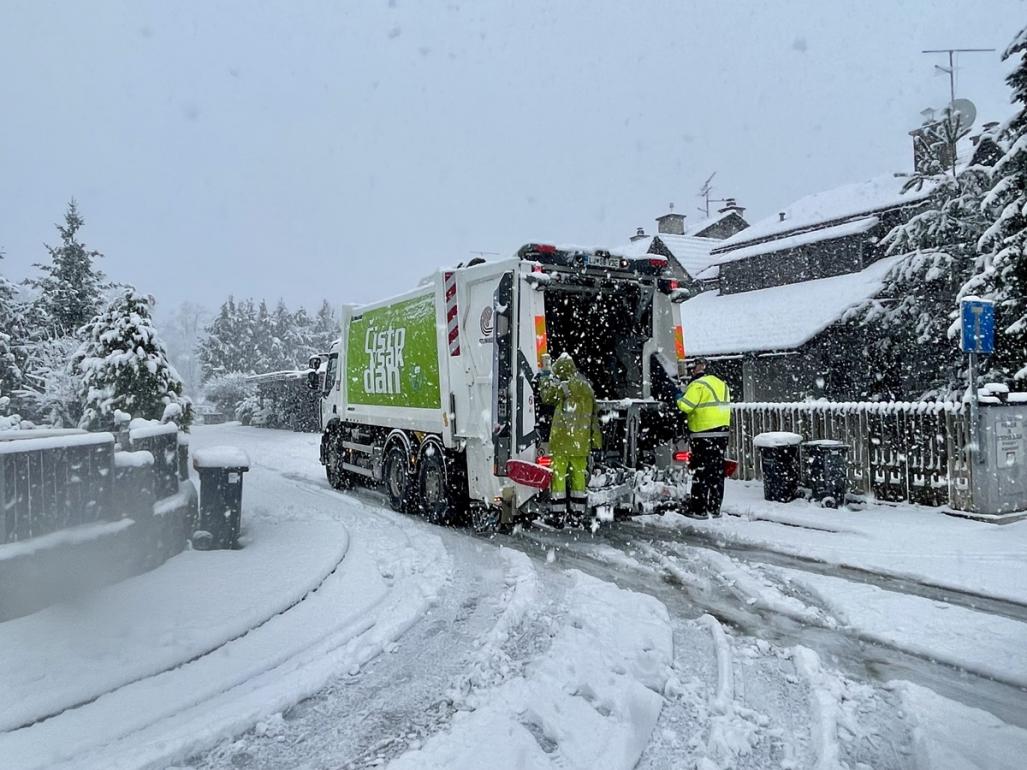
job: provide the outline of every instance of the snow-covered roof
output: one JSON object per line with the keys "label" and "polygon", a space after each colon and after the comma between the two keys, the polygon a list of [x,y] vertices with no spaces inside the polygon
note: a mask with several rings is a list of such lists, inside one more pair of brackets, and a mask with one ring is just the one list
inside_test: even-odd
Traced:
{"label": "snow-covered roof", "polygon": [[841,238],[866,232],[876,226],[880,220],[875,215],[851,220],[834,226],[800,232],[792,235],[742,247],[714,257],[718,264],[797,247],[814,243]]}
{"label": "snow-covered roof", "polygon": [[632,241],[625,245],[617,248],[611,249],[611,253],[630,258],[638,258],[648,254],[654,238],[654,236],[648,236]]}
{"label": "snow-covered roof", "polygon": [[748,228],[716,244],[722,261],[729,257],[726,252],[757,240],[783,235],[792,231],[815,227],[823,223],[861,217],[876,212],[921,201],[930,195],[934,186],[926,184],[918,190],[902,191],[906,180],[889,173],[863,182],[850,184],[804,197],[781,210],[785,215],[783,222],[777,212],[753,224]]}
{"label": "snow-covered roof", "polygon": [[712,250],[722,242],[718,240],[685,235],[660,234],[656,235],[670,251],[689,275],[693,277],[716,261],[711,255]]}
{"label": "snow-covered roof", "polygon": [[882,289],[885,274],[902,256],[896,256],[877,261],[861,272],[725,295],[712,291],[702,293],[683,303],[680,308],[686,351],[689,356],[783,350],[790,350],[799,347],[840,319],[847,309],[873,296]]}
{"label": "snow-covered roof", "polygon": [[685,226],[685,235],[696,235],[737,213],[733,208],[722,212],[717,212],[710,216],[691,223],[686,221]]}
{"label": "snow-covered roof", "polygon": [[616,254],[630,258],[638,258],[650,253],[654,239],[658,238],[690,276],[693,277],[716,261],[711,255],[713,248],[720,244],[721,240],[684,235],[660,233],[656,235],[638,239],[611,251]]}

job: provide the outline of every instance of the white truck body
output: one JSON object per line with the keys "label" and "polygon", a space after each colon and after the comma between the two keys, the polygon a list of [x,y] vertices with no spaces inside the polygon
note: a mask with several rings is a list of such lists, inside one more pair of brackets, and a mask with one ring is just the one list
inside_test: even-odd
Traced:
{"label": "white truck body", "polygon": [[[544,452],[545,444],[535,386],[544,353],[573,352],[586,376],[601,378],[597,391],[605,419],[639,420],[638,413],[655,407],[653,376],[666,380],[669,368],[684,357],[673,301],[681,294],[674,283],[655,274],[661,268],[656,257],[640,271],[636,262],[603,252],[558,250],[547,246],[528,245],[516,257],[438,271],[408,293],[361,307],[344,309],[340,340],[330,350],[321,399],[322,463],[342,462],[335,471],[376,481],[401,476],[403,470],[389,466],[390,445],[402,445],[411,484],[427,446],[444,453],[470,502],[505,508],[505,518],[525,509],[542,490],[510,478],[510,460],[534,464]],[[630,328],[631,349],[620,350],[613,339],[622,328]],[[603,356],[631,382],[623,390]],[[611,457],[629,451],[626,438],[624,447],[606,447]],[[555,340],[548,333],[555,323],[560,328]],[[662,374],[653,370],[657,360],[664,362]],[[663,466],[671,459],[664,451]]]}

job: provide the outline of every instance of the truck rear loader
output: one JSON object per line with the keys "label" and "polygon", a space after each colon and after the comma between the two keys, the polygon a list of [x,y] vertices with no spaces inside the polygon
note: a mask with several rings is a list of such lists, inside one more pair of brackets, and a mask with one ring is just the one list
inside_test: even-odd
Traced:
{"label": "truck rear loader", "polygon": [[311,386],[320,389],[321,461],[332,486],[343,489],[359,482],[383,485],[392,507],[440,522],[468,514],[475,529],[486,530],[538,515],[545,507],[549,480],[547,446],[550,416],[538,398],[538,380],[545,355],[570,354],[596,392],[604,448],[594,460],[589,487],[589,508],[599,520],[680,505],[688,496],[684,418],[673,405],[684,356],[684,344],[674,305],[687,295],[668,274],[664,257],[630,258],[602,250],[527,244],[513,258],[440,270],[403,295],[362,307],[342,309],[341,336],[324,358],[311,359],[311,367],[324,371],[324,377],[311,376]]}

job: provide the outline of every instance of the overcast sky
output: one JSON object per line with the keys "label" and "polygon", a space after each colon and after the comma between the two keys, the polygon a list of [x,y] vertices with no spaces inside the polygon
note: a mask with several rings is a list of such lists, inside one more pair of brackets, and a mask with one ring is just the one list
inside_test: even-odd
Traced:
{"label": "overcast sky", "polygon": [[[55,237],[53,225],[73,195],[86,218],[85,240],[106,254],[102,267],[112,277],[158,295],[164,308],[188,299],[214,307],[230,292],[312,305],[324,295],[336,303],[369,301],[408,288],[435,267],[468,259],[474,249],[508,254],[528,240],[619,244],[674,203],[695,218],[699,186],[714,170],[717,196],[737,196],[751,222],[808,193],[912,166],[909,131],[922,108],[946,103],[949,81],[932,70],[945,59],[921,54],[923,47],[1005,47],[1027,16],[1022,0],[737,3],[668,1],[344,2],[59,2],[0,0],[0,247],[7,255],[0,267],[10,278],[23,278]],[[1009,114],[1009,97],[998,52],[961,57],[956,95],[976,101],[980,119]]]}

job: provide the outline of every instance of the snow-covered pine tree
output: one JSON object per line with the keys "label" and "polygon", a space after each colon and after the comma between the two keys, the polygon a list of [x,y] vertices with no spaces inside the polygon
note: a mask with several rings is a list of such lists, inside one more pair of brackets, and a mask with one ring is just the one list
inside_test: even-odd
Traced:
{"label": "snow-covered pine tree", "polygon": [[83,407],[80,427],[92,430],[108,430],[113,428],[115,411],[120,410],[140,418],[161,419],[168,404],[176,404],[183,408],[183,427],[187,427],[189,420],[189,399],[184,396],[182,381],[168,359],[165,347],[152,323],[153,298],[140,294],[133,289],[127,289],[82,329],[82,343],[74,358],[74,366],[81,378],[79,391]]}
{"label": "snow-covered pine tree", "polygon": [[937,141],[924,148],[926,164],[906,182],[904,190],[933,188],[927,207],[890,231],[881,242],[888,255],[904,255],[887,273],[883,291],[860,307],[856,316],[866,329],[867,359],[875,361],[881,378],[870,397],[909,399],[952,398],[965,387],[964,358],[950,332],[960,288],[972,273],[976,252],[975,245],[986,224],[979,205],[988,183],[992,155],[985,150],[994,146],[994,135],[987,131],[974,137],[973,157],[951,166],[942,161],[944,149],[961,136],[946,117],[941,123],[951,126],[949,132],[934,131]]}
{"label": "snow-covered pine tree", "polygon": [[[16,287],[0,273],[0,394],[5,394],[8,399],[22,386],[23,376],[23,359],[16,351],[22,332],[19,316],[15,303]],[[0,261],[4,253],[0,250]],[[7,406],[12,406],[9,400]]]}
{"label": "snow-covered pine tree", "polygon": [[340,323],[336,316],[333,308],[327,300],[323,300],[314,320],[311,336],[312,353],[324,353],[328,351],[332,344],[340,335]]}
{"label": "snow-covered pine tree", "polygon": [[42,273],[40,277],[27,282],[39,291],[36,308],[48,335],[56,337],[72,334],[96,315],[103,306],[103,294],[108,285],[102,272],[96,269],[94,261],[103,255],[98,251],[88,249],[79,239],[79,231],[85,223],[78,210],[76,200],[69,201],[63,224],[56,225],[61,241],[57,247],[46,246],[50,256],[50,264],[36,264]]}
{"label": "snow-covered pine tree", "polygon": [[232,295],[222,305],[217,315],[205,328],[197,347],[203,382],[234,372],[251,372],[253,354],[250,335],[249,322],[245,316],[244,303],[237,303]]}
{"label": "snow-covered pine tree", "polygon": [[1012,91],[1012,101],[1020,106],[1017,112],[1001,129],[1000,139],[1003,155],[994,165],[990,187],[980,204],[988,224],[977,244],[980,255],[975,273],[962,289],[961,296],[980,296],[996,301],[996,353],[987,360],[984,376],[987,380],[1016,384],[1021,389],[1027,389],[1027,26],[1017,34],[1003,54],[1003,60],[1013,62],[1013,68],[1006,80]]}
{"label": "snow-covered pine tree", "polygon": [[268,352],[267,371],[274,371],[285,370],[293,368],[295,359],[298,353],[298,337],[294,322],[293,315],[280,298],[270,318],[270,341]]}
{"label": "snow-covered pine tree", "polygon": [[310,356],[316,352],[312,342],[313,322],[305,308],[301,307],[292,315],[291,362],[294,367],[301,368],[305,367]]}

